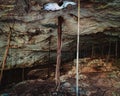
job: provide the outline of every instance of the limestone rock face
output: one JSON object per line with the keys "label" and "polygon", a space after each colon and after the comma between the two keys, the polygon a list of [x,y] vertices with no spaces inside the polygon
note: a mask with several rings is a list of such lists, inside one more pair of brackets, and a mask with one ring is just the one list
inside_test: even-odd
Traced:
{"label": "limestone rock face", "polygon": [[[77,30],[78,30],[77,20],[80,19],[80,35],[84,36],[83,35],[96,33],[101,32],[108,35],[120,37],[120,12],[118,11],[120,8],[119,4],[119,0],[114,0],[110,2],[106,1],[107,2],[103,2],[100,0],[91,0],[91,2],[85,2],[81,0],[81,3],[80,18],[77,17],[77,6],[75,6],[58,11],[53,11],[55,12],[49,11],[44,11],[43,9],[43,5],[48,2],[59,2],[56,0],[24,0],[1,0],[0,3],[0,66],[2,63],[4,54],[6,49],[8,36],[11,27],[12,30],[10,31],[12,31],[10,43],[9,53],[7,57],[7,60],[5,68],[7,69],[9,68],[24,67],[28,67],[41,64],[51,63],[55,63],[56,58],[57,40],[57,29],[58,23],[57,18],[58,16],[62,16],[64,18],[64,22],[62,28],[63,31],[62,36],[62,51],[63,49],[62,56],[62,61],[70,60],[70,58],[74,58],[75,53],[71,53],[71,50],[75,51]],[[79,42],[85,42],[86,38],[82,37]],[[89,38],[87,38],[87,41],[89,41]],[[50,57],[50,62],[48,62]]]}

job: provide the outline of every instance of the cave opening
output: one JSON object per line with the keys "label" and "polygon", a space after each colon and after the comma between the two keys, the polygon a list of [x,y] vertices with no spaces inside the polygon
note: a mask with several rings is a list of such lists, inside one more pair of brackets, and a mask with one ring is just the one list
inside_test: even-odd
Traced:
{"label": "cave opening", "polygon": [[[119,35],[120,27],[120,15],[118,11],[120,8],[118,0],[67,0],[31,0],[8,0],[0,0],[0,63],[3,67],[1,69],[1,75],[3,71],[3,76],[2,81],[0,84],[0,96],[10,96],[18,96],[16,95],[25,96],[57,96],[57,94],[64,96],[75,96],[76,89],[81,96],[112,96],[111,95],[119,96],[120,92],[120,43],[120,33]],[[76,61],[77,45],[77,40],[76,36],[77,28],[81,31],[80,35],[79,46],[79,68],[78,72],[79,78],[76,77],[77,72],[76,63],[78,59]],[[61,24],[62,29],[60,28],[63,32],[62,37],[57,35],[57,31],[60,26],[57,21],[60,15],[64,18],[64,22],[65,23]],[[56,73],[58,74],[56,77],[60,75],[59,82],[60,90],[55,90],[55,77]],[[58,66],[59,71],[55,73],[56,63],[57,56],[59,56],[61,60],[61,65],[59,61],[58,63],[62,66]],[[57,44],[62,45],[62,50],[60,50],[60,55],[57,55],[57,50]],[[75,83],[77,79],[79,82],[79,87]],[[57,41],[58,38],[61,39],[62,43]],[[48,8],[44,6],[48,4]],[[66,5],[64,9],[62,5]],[[80,24],[77,23],[80,19]],[[80,5],[77,3],[80,1]],[[76,14],[78,10],[78,15]],[[11,32],[13,34],[8,34]]]}
{"label": "cave opening", "polygon": [[[94,34],[84,35],[80,36],[80,50],[79,48],[80,54],[79,53],[80,59],[86,58],[97,59],[105,59],[105,62],[109,62],[110,61],[115,62],[119,61],[120,57],[120,41],[119,37],[115,36],[110,36],[103,33],[98,33]],[[52,57],[50,57],[51,50],[50,52],[49,50],[48,58],[49,58],[47,62],[46,61],[44,65],[40,65],[38,64],[37,66],[22,68],[15,68],[8,70],[4,70],[3,77],[0,90],[1,89],[3,89],[7,87],[10,87],[15,84],[22,81],[27,80],[32,80],[42,78],[40,79],[46,80],[55,76],[55,71],[54,73],[55,68],[55,64],[54,59],[52,62]],[[75,38],[74,43],[74,45],[72,42],[72,49],[68,51],[62,51],[61,62],[61,69],[60,67],[61,74],[64,74],[70,70],[74,64],[68,63],[73,61],[75,61],[74,60],[76,56],[76,43],[75,45],[76,40]],[[69,66],[67,70],[65,66]],[[66,55],[69,58],[65,58]],[[11,77],[12,75],[12,79]],[[50,42],[49,43],[50,45]],[[119,64],[118,65],[119,67]],[[44,71],[46,72],[43,72]],[[43,75],[40,75],[41,74]]]}

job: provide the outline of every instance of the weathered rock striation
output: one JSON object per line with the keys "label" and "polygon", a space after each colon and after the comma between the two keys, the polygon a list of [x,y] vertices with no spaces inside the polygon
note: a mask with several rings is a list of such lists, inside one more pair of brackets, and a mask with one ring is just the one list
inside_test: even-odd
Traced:
{"label": "weathered rock striation", "polygon": [[[1,0],[0,3],[0,64],[1,66],[4,54],[7,44],[7,38],[11,28],[12,33],[11,38],[9,53],[7,59],[6,66],[5,64],[5,69],[21,67],[29,67],[41,64],[54,63],[55,63],[56,58],[57,40],[57,18],[58,16],[62,16],[64,18],[62,40],[63,40],[62,47],[63,53],[62,51],[62,56],[63,62],[72,58],[75,58],[75,52],[70,52],[76,50],[76,46],[77,24],[77,18],[78,20],[77,13],[77,6],[72,7],[58,11],[53,11],[55,12],[50,11],[46,11],[42,9],[43,4],[48,3],[46,2],[56,1],[54,0],[35,0],[37,1],[31,0]],[[120,11],[119,13],[120,7],[120,0],[107,0],[103,1],[99,0],[91,0],[91,3],[86,0],[81,0],[80,21],[80,36],[81,34],[80,42],[93,42],[93,37],[89,37],[88,35],[97,33],[101,32],[102,33],[108,36],[114,37],[118,39],[119,41],[120,37]],[[97,42],[104,42],[99,38],[94,41]],[[85,38],[83,35],[87,35]],[[105,39],[103,39],[104,41],[105,43]]]}

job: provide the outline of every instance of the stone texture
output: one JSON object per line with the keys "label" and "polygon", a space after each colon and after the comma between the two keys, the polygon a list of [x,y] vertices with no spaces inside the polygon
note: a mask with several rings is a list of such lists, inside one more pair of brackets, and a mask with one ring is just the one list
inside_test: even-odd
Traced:
{"label": "stone texture", "polygon": [[[24,67],[28,66],[29,67],[35,65],[41,64],[48,63],[49,55],[48,55],[50,50],[51,55],[50,53],[51,62],[55,63],[56,56],[57,42],[57,17],[59,16],[63,16],[64,20],[63,27],[62,41],[63,40],[62,46],[63,54],[62,52],[63,61],[70,60],[71,57],[74,58],[74,53],[70,53],[71,49],[76,50],[75,46],[76,46],[77,24],[77,6],[75,6],[70,9],[64,9],[59,11],[51,12],[44,11],[42,8],[43,4],[47,3],[52,1],[48,0],[43,0],[39,1],[37,0],[34,2],[31,0],[26,2],[23,0],[19,1],[19,0],[7,0],[1,0],[0,3],[0,63],[1,65],[2,61],[7,42],[7,37],[11,26],[12,30],[10,48],[7,60],[6,67],[4,68]],[[96,3],[100,1],[98,0],[94,0],[93,3],[85,3],[84,5],[84,2],[81,3],[82,7],[80,11],[80,35],[91,34],[101,32],[111,36],[115,36],[120,37],[120,21],[119,23],[120,18],[120,14],[118,10],[120,6],[118,6],[119,4],[119,0],[114,0],[110,2],[106,1],[104,6],[100,2],[100,4]],[[92,42],[90,37],[86,39],[86,37],[82,37],[81,39],[80,37],[80,42],[85,42],[89,40],[89,42]],[[25,9],[29,6],[27,5],[31,5],[29,9]],[[70,56],[68,55],[73,54]],[[97,4],[99,5],[98,7]]]}

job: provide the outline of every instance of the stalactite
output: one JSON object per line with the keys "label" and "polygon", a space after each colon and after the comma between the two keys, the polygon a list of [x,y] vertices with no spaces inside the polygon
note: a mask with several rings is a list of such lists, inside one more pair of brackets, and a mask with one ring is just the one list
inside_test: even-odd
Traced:
{"label": "stalactite", "polygon": [[109,46],[108,50],[107,59],[106,58],[107,64],[110,58],[111,50],[111,40],[109,40]]}
{"label": "stalactite", "polygon": [[23,67],[22,69],[22,81],[26,80],[25,79],[25,71]]}
{"label": "stalactite", "polygon": [[101,57],[103,57],[104,53],[104,44],[101,44]]}
{"label": "stalactite", "polygon": [[91,57],[93,58],[95,54],[94,52],[95,48],[94,50],[94,44],[92,44],[92,48]]}
{"label": "stalactite", "polygon": [[49,49],[48,58],[48,79],[50,76],[50,63],[51,65],[50,59],[51,51],[50,53],[51,49],[51,38],[52,36],[50,34],[49,41],[49,47],[48,51]]}
{"label": "stalactite", "polygon": [[86,45],[85,52],[85,58],[88,54],[87,49],[87,47]]}
{"label": "stalactite", "polygon": [[118,54],[118,40],[116,40],[115,44],[116,42],[115,51],[115,57],[117,60]]}

